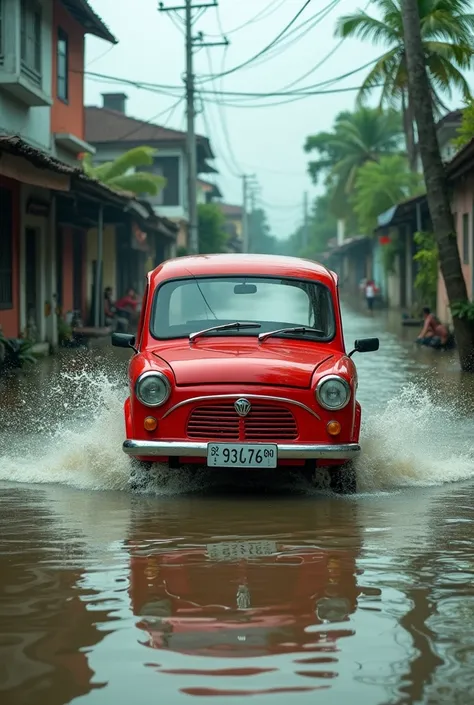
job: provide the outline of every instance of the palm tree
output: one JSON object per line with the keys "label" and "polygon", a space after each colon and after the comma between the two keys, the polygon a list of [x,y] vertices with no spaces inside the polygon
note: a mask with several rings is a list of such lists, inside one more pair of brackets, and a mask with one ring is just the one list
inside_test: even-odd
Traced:
{"label": "palm tree", "polygon": [[[336,24],[336,36],[357,38],[387,45],[388,49],[377,61],[364,81],[359,93],[358,101],[361,105],[367,96],[376,87],[382,86],[380,106],[388,105],[402,108],[407,149],[411,169],[416,169],[416,159],[413,109],[409,97],[401,5],[401,0],[373,0],[380,10],[381,19],[374,18],[363,11],[341,17]],[[474,22],[470,0],[417,0],[420,17],[422,37],[426,66],[432,87],[434,104],[437,115],[446,110],[441,96],[451,97],[452,88],[460,90],[466,100],[470,97],[469,86],[461,71],[469,68],[474,52],[473,38]]]}
{"label": "palm tree", "polygon": [[317,151],[321,157],[317,161],[309,162],[309,172],[316,184],[321,175],[326,175],[326,184],[331,194],[331,209],[338,218],[345,219],[350,213],[350,197],[353,192],[356,175],[359,168],[368,161],[378,161],[382,155],[401,153],[403,130],[400,114],[394,110],[382,111],[378,109],[363,107],[353,113],[343,112],[338,115],[332,132],[322,132],[307,138],[304,149],[308,152]]}
{"label": "palm tree", "polygon": [[372,233],[377,224],[377,216],[384,212],[397,203],[407,198],[424,192],[423,180],[420,174],[411,172],[408,167],[406,157],[398,155],[389,155],[381,158],[379,162],[368,162],[358,170],[355,182],[353,199],[354,211],[358,219],[361,230],[368,234]]}
{"label": "palm tree", "polygon": [[[158,175],[143,171],[134,170],[152,165],[156,150],[147,146],[134,148],[122,154],[113,161],[94,166],[90,154],[85,155],[82,161],[84,170],[87,175],[98,180],[113,189],[120,191],[126,191],[136,194],[156,195],[166,186],[166,179]],[[128,174],[133,169],[134,171]]]}

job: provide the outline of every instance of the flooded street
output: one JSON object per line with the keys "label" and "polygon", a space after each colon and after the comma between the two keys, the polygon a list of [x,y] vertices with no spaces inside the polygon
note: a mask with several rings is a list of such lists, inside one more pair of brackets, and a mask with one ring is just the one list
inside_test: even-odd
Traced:
{"label": "flooded street", "polygon": [[416,329],[407,328],[401,341],[397,322],[382,312],[372,318],[345,308],[343,312],[347,347],[357,338],[380,335],[380,352],[355,357],[359,372],[359,397],[363,411],[362,455],[358,465],[362,492],[347,498],[320,493],[296,477],[276,478],[265,485],[254,475],[236,477],[204,471],[194,474],[161,470],[154,485],[139,494],[128,489],[128,460],[121,451],[127,352],[107,349],[92,353],[68,352],[42,364],[30,374],[0,383],[0,651],[0,705],[107,705],[198,702],[227,703],[284,703],[338,705],[349,700],[353,705],[430,704],[469,705],[474,687],[474,446],[474,379],[459,375],[456,357],[415,348]]}

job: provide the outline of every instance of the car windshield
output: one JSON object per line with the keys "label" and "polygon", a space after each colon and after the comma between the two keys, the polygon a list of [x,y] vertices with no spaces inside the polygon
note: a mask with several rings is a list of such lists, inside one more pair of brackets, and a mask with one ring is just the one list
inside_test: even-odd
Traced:
{"label": "car windshield", "polygon": [[315,332],[297,333],[278,333],[278,337],[283,336],[322,340],[331,340],[335,333],[335,320],[331,294],[328,288],[317,281],[270,277],[217,277],[197,277],[167,281],[160,286],[155,294],[150,327],[151,333],[156,339],[168,339],[186,337],[195,332],[237,321],[258,323],[261,327],[227,331],[219,330],[207,333],[207,337],[228,336],[253,336],[282,328],[304,326],[315,329]]}

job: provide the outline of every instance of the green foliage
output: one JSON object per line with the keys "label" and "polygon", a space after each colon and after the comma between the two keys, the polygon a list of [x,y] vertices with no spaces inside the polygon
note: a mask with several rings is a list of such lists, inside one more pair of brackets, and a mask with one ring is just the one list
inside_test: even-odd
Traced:
{"label": "green foliage", "polygon": [[358,169],[368,161],[378,161],[383,155],[401,152],[403,131],[401,116],[396,110],[383,111],[364,107],[352,113],[347,111],[340,113],[337,117],[332,131],[319,133],[307,138],[304,149],[308,153],[315,151],[319,154],[319,159],[309,163],[309,170],[314,182],[318,183],[321,176],[325,176],[325,184],[331,196],[330,203],[332,213],[338,217],[343,218],[350,215],[350,197],[353,192]]}
{"label": "green foliage", "polygon": [[438,266],[439,258],[437,245],[433,234],[426,232],[417,232],[414,236],[414,240],[418,250],[414,256],[414,260],[418,263],[419,268],[414,282],[414,286],[422,301],[427,305],[434,308],[436,303],[438,276]]}
{"label": "green foliage", "polygon": [[463,111],[461,124],[458,130],[458,136],[452,143],[459,149],[463,147],[474,138],[474,99],[470,98],[467,102],[466,106]]}
{"label": "green foliage", "polygon": [[224,252],[227,236],[224,227],[225,219],[220,207],[216,204],[199,204],[198,209],[199,254],[208,254]]}
{"label": "green foliage", "polygon": [[372,234],[377,224],[377,217],[394,205],[409,197],[423,192],[423,185],[422,178],[418,173],[414,173],[409,170],[406,158],[399,155],[382,156],[378,162],[372,161],[365,164],[358,170],[355,182],[352,200],[354,211],[358,219],[361,233]]}
{"label": "green foliage", "polygon": [[180,247],[177,247],[176,257],[181,257],[186,256],[188,255],[188,251],[186,247],[182,245],[178,246]]}
{"label": "green foliage", "polygon": [[454,318],[463,319],[474,322],[474,303],[469,301],[461,301],[459,302],[453,302],[450,306],[451,312]]}
{"label": "green foliage", "polygon": [[383,268],[387,275],[396,274],[396,262],[398,257],[401,253],[402,248],[402,244],[397,236],[393,235],[390,243],[382,246],[381,251]]}
{"label": "green foliage", "polygon": [[[474,17],[472,13],[470,0],[419,0],[420,21],[428,74],[433,90],[435,106],[438,113],[446,109],[442,100],[443,95],[450,98],[453,87],[468,99],[470,95],[469,85],[461,72],[470,68],[473,52]],[[354,37],[377,44],[382,44],[388,47],[387,51],[378,59],[363,82],[358,98],[360,104],[376,86],[383,84],[380,105],[400,105],[403,95],[408,93],[408,77],[405,59],[403,25],[400,0],[374,0],[372,4],[379,10],[380,18],[375,18],[360,10],[353,14],[341,17],[337,22],[336,35],[343,38]]]}
{"label": "green foliage", "polygon": [[4,352],[4,356],[1,364],[4,369],[17,369],[27,365],[31,365],[36,363],[37,359],[32,350],[34,345],[33,341],[26,339],[7,339],[0,331],[0,347]]}
{"label": "green foliage", "polygon": [[[96,179],[115,190],[122,191],[128,191],[137,195],[145,194],[153,196],[158,194],[166,184],[166,179],[158,175],[139,169],[152,166],[157,151],[151,147],[143,146],[134,148],[125,152],[116,159],[96,166],[93,165],[91,155],[86,154],[82,161],[84,172],[89,176]],[[133,173],[127,173],[133,168]]]}
{"label": "green foliage", "polygon": [[259,208],[252,211],[248,216],[249,240],[249,251],[253,253],[266,254],[275,254],[278,250],[278,244],[275,237],[271,235],[271,231],[265,211]]}

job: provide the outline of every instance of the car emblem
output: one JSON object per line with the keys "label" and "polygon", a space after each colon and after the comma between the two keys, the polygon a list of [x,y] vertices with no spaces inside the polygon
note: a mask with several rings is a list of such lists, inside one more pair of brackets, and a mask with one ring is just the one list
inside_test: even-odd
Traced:
{"label": "car emblem", "polygon": [[235,410],[240,417],[244,417],[248,415],[251,410],[251,403],[246,399],[242,398],[237,400],[234,404]]}

